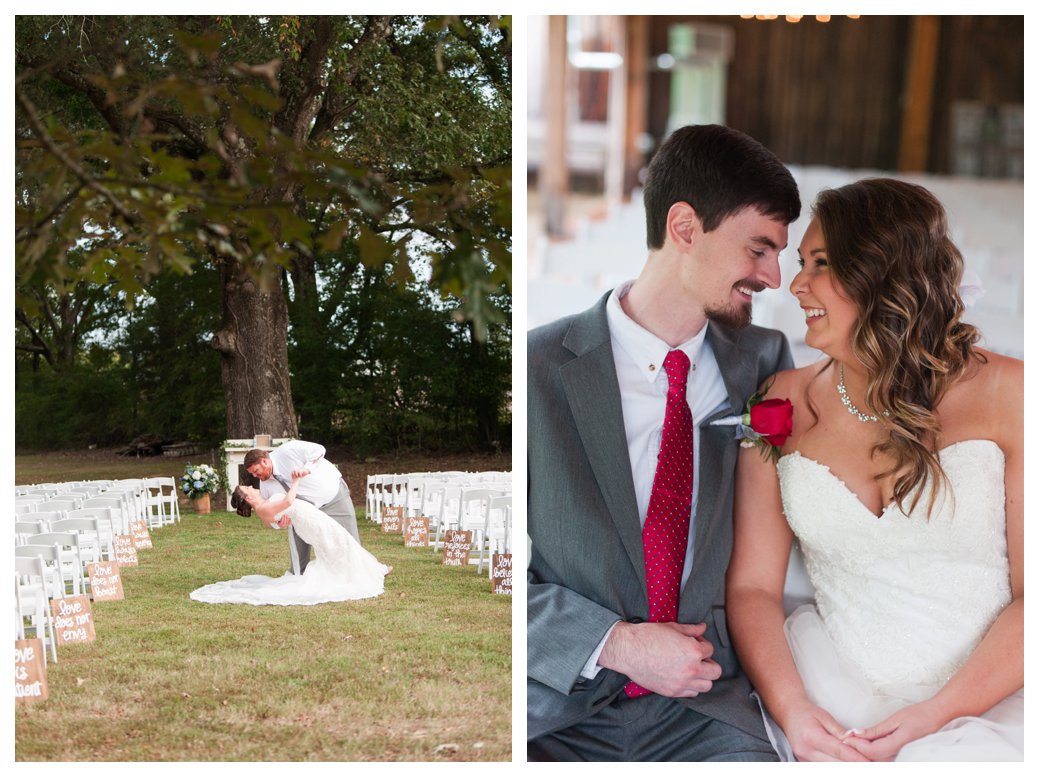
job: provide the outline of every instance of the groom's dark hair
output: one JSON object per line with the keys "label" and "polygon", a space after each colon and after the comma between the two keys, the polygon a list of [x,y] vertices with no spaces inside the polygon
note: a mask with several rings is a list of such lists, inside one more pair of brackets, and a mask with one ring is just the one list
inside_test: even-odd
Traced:
{"label": "groom's dark hair", "polygon": [[685,202],[695,210],[705,232],[713,231],[727,218],[749,207],[788,225],[800,216],[801,204],[796,184],[791,174],[777,156],[760,143],[742,132],[722,125],[690,125],[675,130],[660,147],[649,164],[643,195],[647,225],[647,244],[650,249],[658,249],[664,246],[668,210],[677,202]]}
{"label": "groom's dark hair", "polygon": [[244,517],[251,517],[252,513],[252,507],[245,499],[240,487],[236,487],[231,496],[231,507],[236,510],[237,514]]}
{"label": "groom's dark hair", "polygon": [[269,455],[267,451],[259,449],[251,449],[246,454],[244,460],[244,467],[247,469],[262,460],[269,458]]}

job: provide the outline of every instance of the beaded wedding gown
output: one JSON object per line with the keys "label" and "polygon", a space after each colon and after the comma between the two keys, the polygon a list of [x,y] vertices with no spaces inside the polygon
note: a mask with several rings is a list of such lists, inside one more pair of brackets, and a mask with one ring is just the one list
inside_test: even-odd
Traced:
{"label": "beaded wedding gown", "polygon": [[[876,516],[827,467],[796,452],[782,457],[777,466],[785,514],[804,554],[807,571],[816,589],[816,605],[798,607],[785,622],[786,635],[809,698],[847,728],[868,728],[909,704],[929,698],[958,670],[1011,599],[1005,527],[1004,457],[1000,448],[990,440],[967,440],[946,447],[938,454],[950,487],[940,492],[933,514],[927,520],[927,493],[908,517],[893,503]],[[903,747],[897,760],[1021,760],[1023,756],[1023,688],[979,717],[959,718],[937,732]],[[765,720],[778,750],[789,757],[789,746],[773,721]]]}
{"label": "beaded wedding gown", "polygon": [[384,578],[389,569],[366,550],[337,522],[310,503],[298,499],[278,516],[288,515],[295,532],[313,547],[315,556],[307,565],[302,575],[289,574],[276,578],[259,575],[249,575],[240,579],[213,583],[192,591],[190,597],[197,601],[209,603],[230,603],[260,605],[310,605],[322,603],[375,597],[383,593]]}

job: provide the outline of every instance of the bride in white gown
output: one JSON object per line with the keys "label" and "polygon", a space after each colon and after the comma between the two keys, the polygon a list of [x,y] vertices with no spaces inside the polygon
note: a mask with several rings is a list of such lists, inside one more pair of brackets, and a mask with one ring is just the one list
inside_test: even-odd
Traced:
{"label": "bride in white gown", "polygon": [[[1023,760],[1023,362],[976,348],[977,330],[959,320],[963,309],[957,289],[962,270],[961,256],[948,239],[944,210],[927,190],[897,181],[872,179],[821,194],[799,250],[802,268],[790,286],[806,313],[806,342],[832,357],[827,362],[777,375],[767,395],[793,401],[793,427],[776,466],[752,450],[741,451],[737,479],[734,550],[726,588],[729,626],[738,654],[767,710],[766,723],[781,756],[803,760]],[[815,603],[783,615],[783,588],[791,542],[796,536],[815,590]]]}
{"label": "bride in white gown", "polygon": [[299,477],[294,477],[290,491],[265,501],[256,488],[240,485],[231,499],[240,514],[247,516],[254,510],[263,523],[272,528],[283,528],[291,524],[295,532],[314,548],[315,557],[306,567],[302,575],[287,574],[277,578],[260,575],[249,575],[237,580],[223,581],[204,586],[190,593],[190,597],[199,602],[265,605],[310,605],[322,603],[375,597],[383,593],[384,577],[390,570],[359,544],[341,525],[308,502],[295,498]]}

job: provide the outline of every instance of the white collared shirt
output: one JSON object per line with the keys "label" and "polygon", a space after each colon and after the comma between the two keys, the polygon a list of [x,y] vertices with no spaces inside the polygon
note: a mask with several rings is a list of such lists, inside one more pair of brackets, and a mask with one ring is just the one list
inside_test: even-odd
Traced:
{"label": "white collared shirt", "polygon": [[324,457],[326,449],[319,444],[297,440],[291,440],[268,453],[273,466],[273,473],[272,477],[260,482],[260,495],[267,500],[275,494],[287,490],[273,475],[280,477],[291,486],[291,472],[296,469],[309,469],[310,473],[299,481],[297,496],[319,507],[333,500],[338,493],[341,475],[338,469]]}
{"label": "white collared shirt", "polygon": [[[670,350],[682,350],[690,359],[686,396],[693,420],[694,469],[691,518],[681,585],[683,590],[690,576],[694,549],[696,507],[699,492],[698,457],[700,434],[699,424],[729,402],[727,391],[710,344],[706,341],[707,325],[688,341],[674,348],[632,320],[623,310],[620,301],[634,283],[628,281],[615,289],[607,301],[606,312],[621,398],[622,413],[640,522],[644,527],[659,454],[669,381],[662,362]],[[597,659],[611,632],[611,628],[582,670],[581,675],[590,679],[598,672]]]}

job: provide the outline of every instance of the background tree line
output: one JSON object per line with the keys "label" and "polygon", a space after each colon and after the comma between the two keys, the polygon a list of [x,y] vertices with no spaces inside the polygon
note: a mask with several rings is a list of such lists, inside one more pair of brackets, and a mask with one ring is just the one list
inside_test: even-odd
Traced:
{"label": "background tree line", "polygon": [[19,17],[16,27],[16,392],[16,444],[25,448],[115,444],[144,433],[209,442],[261,433],[307,437],[369,450],[397,447],[507,448],[510,440],[511,282],[511,44],[506,17]]}

